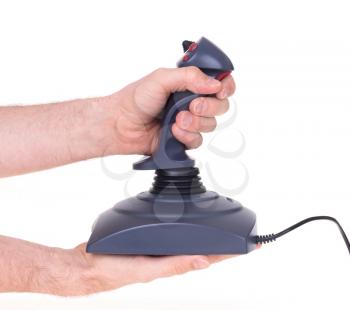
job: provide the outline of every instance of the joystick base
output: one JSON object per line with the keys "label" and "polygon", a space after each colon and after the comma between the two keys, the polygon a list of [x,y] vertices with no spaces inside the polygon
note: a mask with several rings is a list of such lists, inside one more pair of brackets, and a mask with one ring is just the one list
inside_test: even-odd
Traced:
{"label": "joystick base", "polygon": [[94,225],[91,237],[87,245],[87,252],[103,254],[167,255],[175,255],[246,254],[256,248],[255,238],[256,234],[256,215],[236,201],[211,191],[206,192],[192,195],[165,195],[148,192],[141,193],[135,197],[129,198],[118,203],[111,209],[100,215]]}

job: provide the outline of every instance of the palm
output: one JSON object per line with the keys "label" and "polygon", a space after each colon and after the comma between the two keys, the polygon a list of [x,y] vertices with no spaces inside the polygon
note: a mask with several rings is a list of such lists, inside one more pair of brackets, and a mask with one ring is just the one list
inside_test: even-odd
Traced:
{"label": "palm", "polygon": [[83,255],[85,255],[90,264],[94,266],[97,271],[98,279],[100,286],[99,290],[111,290],[133,283],[148,282],[159,278],[182,274],[192,270],[205,268],[212,264],[234,256],[230,255],[219,255],[203,256],[199,255],[161,256],[140,256],[118,255],[97,255],[85,253],[85,243],[78,247]]}

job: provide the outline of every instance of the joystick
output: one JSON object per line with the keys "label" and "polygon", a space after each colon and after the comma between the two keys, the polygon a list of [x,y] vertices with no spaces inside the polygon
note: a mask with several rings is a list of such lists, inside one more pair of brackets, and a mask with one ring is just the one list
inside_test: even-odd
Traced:
{"label": "joystick", "polygon": [[[178,112],[189,109],[189,105],[192,100],[198,97],[207,95],[197,94],[187,91],[173,93],[169,98],[165,106],[163,116],[161,120],[161,128],[158,148],[152,155],[144,158],[133,165],[134,170],[155,170],[154,181],[150,190],[119,202],[111,209],[101,214],[96,221],[86,248],[87,252],[98,254],[164,255],[219,254],[245,254],[255,249],[258,244],[271,242],[297,228],[307,223],[318,220],[326,220],[334,222],[338,227],[350,254],[350,243],[342,227],[335,218],[328,216],[318,216],[307,218],[276,234],[262,235],[257,235],[256,219],[255,213],[244,207],[238,202],[228,197],[221,196],[216,192],[206,190],[199,175],[199,170],[195,166],[195,161],[186,154],[185,146],[174,138],[171,129]],[[221,80],[232,72],[233,66],[229,58],[215,45],[204,37],[197,42],[183,41],[184,55],[177,63],[177,67],[195,66],[211,77]]]}
{"label": "joystick", "polygon": [[[212,191],[207,191],[201,181],[198,168],[194,167],[195,161],[186,154],[185,146],[174,138],[171,129],[178,112],[189,109],[189,105],[193,99],[204,95],[184,91],[173,93],[169,98],[165,106],[161,124],[161,130],[158,148],[153,155],[134,163],[133,168],[137,170],[156,170],[153,184],[150,190],[119,202],[111,209],[100,215],[95,224],[89,241],[87,245],[87,252],[109,254],[175,255],[184,254],[238,254],[247,253],[256,248],[256,218],[253,212],[245,208],[238,202],[230,198],[222,196]],[[215,45],[203,36],[198,42],[183,41],[184,56],[177,63],[177,67],[196,66],[209,76],[221,80],[234,69],[230,59]]]}

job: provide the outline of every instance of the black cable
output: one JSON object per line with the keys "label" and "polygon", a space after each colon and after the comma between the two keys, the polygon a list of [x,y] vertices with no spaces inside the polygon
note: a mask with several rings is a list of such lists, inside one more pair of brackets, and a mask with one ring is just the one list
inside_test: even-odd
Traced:
{"label": "black cable", "polygon": [[316,217],[311,217],[303,220],[278,233],[277,234],[273,234],[256,236],[254,241],[258,244],[262,244],[272,242],[276,240],[278,238],[286,234],[307,223],[318,220],[328,220],[333,222],[336,223],[344,240],[350,255],[350,243],[348,238],[345,232],[340,224],[335,218],[328,216],[314,216]]}

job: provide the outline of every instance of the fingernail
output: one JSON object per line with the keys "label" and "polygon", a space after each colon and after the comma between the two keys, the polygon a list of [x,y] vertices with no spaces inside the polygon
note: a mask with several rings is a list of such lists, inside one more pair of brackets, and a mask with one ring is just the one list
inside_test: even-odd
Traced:
{"label": "fingernail", "polygon": [[226,90],[222,90],[218,95],[218,98],[221,99],[225,99],[227,97],[227,93]]}
{"label": "fingernail", "polygon": [[182,121],[182,125],[184,128],[188,128],[191,124],[192,120],[192,118],[191,114],[187,113],[183,116]]}
{"label": "fingernail", "polygon": [[215,79],[210,77],[207,82],[208,84],[209,85],[215,87],[213,86],[218,86],[220,85],[220,81],[219,81]]}
{"label": "fingernail", "polygon": [[209,267],[210,264],[208,260],[201,258],[197,258],[199,259],[196,259],[193,263],[194,268],[197,269],[204,269],[208,267]]}
{"label": "fingernail", "polygon": [[206,110],[206,106],[207,106],[205,102],[198,102],[200,103],[196,104],[195,109],[196,114],[200,115]]}

